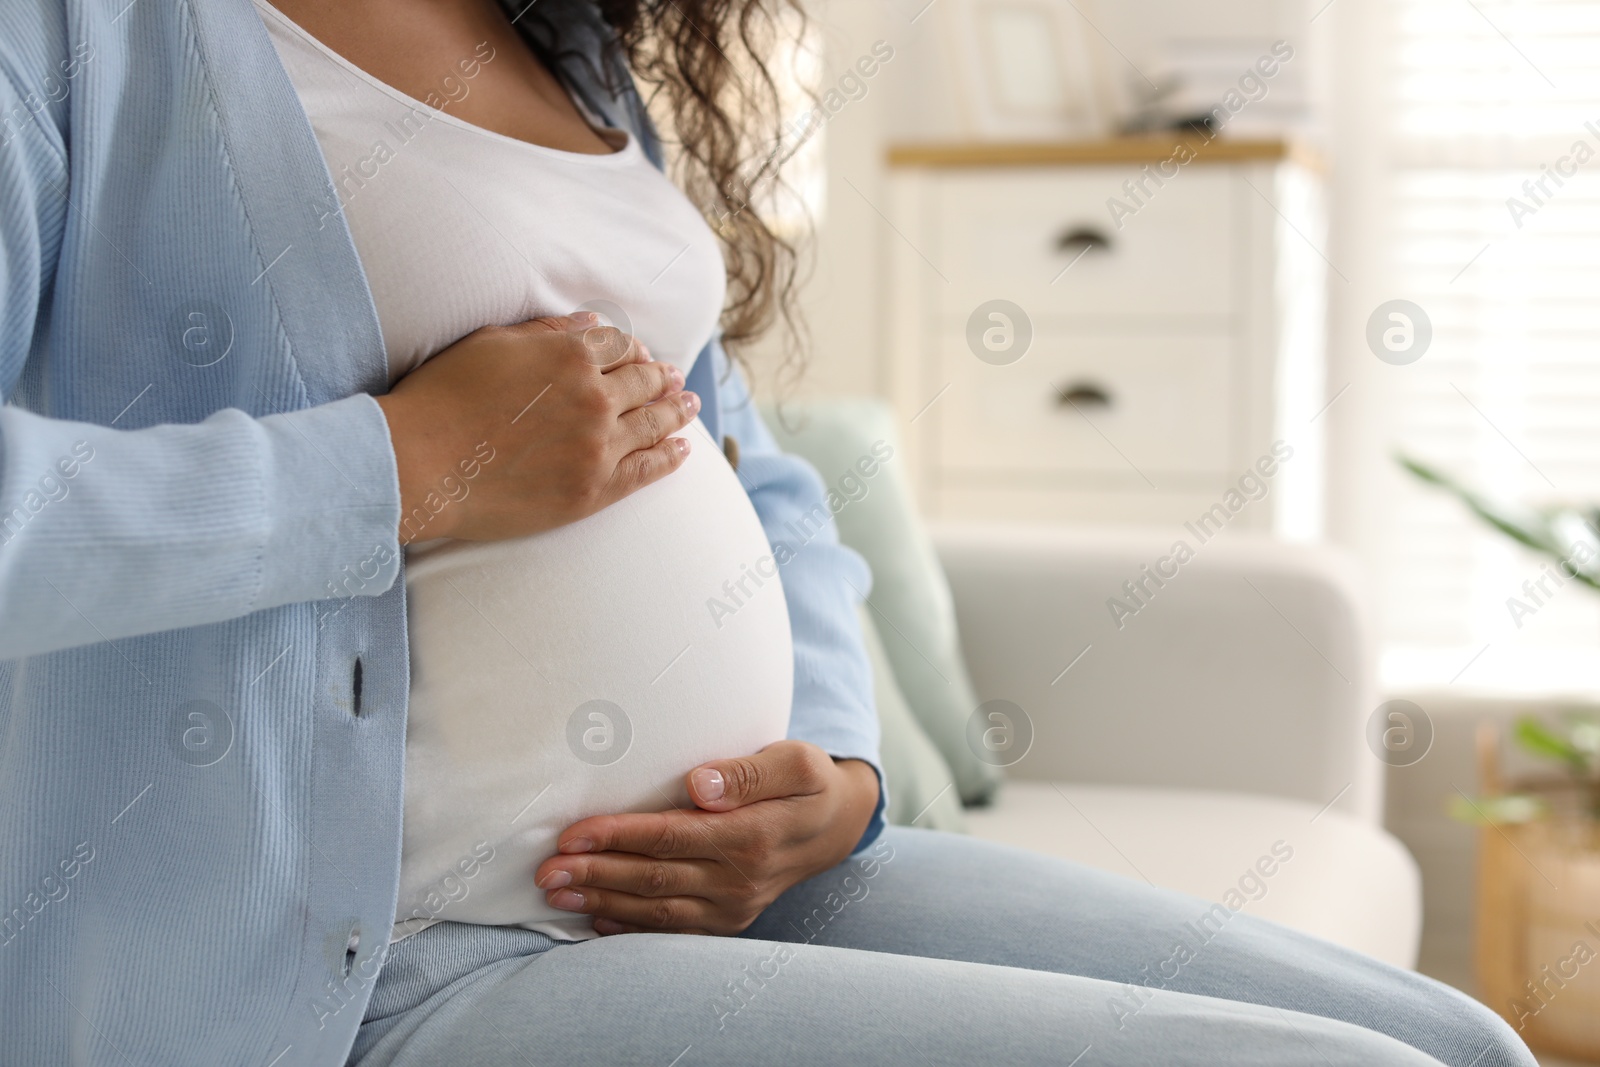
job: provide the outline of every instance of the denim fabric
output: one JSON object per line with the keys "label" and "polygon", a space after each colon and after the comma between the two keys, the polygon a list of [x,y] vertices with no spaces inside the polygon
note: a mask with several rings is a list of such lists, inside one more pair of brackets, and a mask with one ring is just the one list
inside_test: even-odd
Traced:
{"label": "denim fabric", "polygon": [[[935,831],[894,828],[844,864],[788,891],[741,938],[632,934],[562,945],[529,931],[446,923],[393,947],[377,978],[349,1067],[554,1064],[890,1064],[1234,1065],[1532,1067],[1534,1060],[1510,1028],[1490,1010],[1451,988],[1239,911],[1222,919],[1215,904],[1038,854]],[[1173,964],[1180,940],[1192,951]]]}

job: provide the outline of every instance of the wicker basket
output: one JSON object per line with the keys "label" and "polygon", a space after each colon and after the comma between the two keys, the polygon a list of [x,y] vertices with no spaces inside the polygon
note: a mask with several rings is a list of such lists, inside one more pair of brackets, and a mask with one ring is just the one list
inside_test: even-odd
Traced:
{"label": "wicker basket", "polygon": [[[1476,925],[1476,971],[1483,999],[1510,1022],[1533,1050],[1600,1063],[1600,833],[1592,819],[1584,818],[1576,804],[1561,803],[1556,795],[1551,819],[1516,826],[1488,827],[1481,830]],[[1486,793],[1508,792],[1497,771],[1497,738],[1492,729],[1479,734],[1480,773]],[[1509,791],[1561,792],[1546,782],[1518,782]]]}

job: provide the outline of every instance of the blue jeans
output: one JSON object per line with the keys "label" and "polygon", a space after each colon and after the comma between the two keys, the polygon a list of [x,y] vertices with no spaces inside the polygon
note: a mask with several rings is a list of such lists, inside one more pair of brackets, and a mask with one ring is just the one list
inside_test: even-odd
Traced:
{"label": "blue jeans", "polygon": [[783,1063],[911,1065],[1001,1063],[1097,1065],[1450,1065],[1454,1067],[1532,1066],[1535,1062],[1510,1027],[1488,1009],[1447,986],[1247,914],[1046,856],[951,834],[893,827],[869,849],[829,872],[791,888],[740,938],[639,934],[566,944],[523,929],[442,923],[391,947],[348,1064],[369,1067],[452,1065],[643,1064],[665,1067]]}

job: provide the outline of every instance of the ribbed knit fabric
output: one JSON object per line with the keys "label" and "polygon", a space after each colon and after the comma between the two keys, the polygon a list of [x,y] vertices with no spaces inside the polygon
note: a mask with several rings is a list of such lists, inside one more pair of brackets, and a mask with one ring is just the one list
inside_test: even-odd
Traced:
{"label": "ribbed knit fabric", "polygon": [[[346,227],[317,217],[335,193],[314,136],[249,0],[17,0],[0,7],[0,397],[0,796],[0,1003],[0,1064],[336,1065],[350,1047],[396,905],[408,665],[399,572],[397,479],[385,421],[368,393],[383,389],[385,356],[370,295]],[[796,694],[791,735],[876,763],[876,728],[851,587],[866,590],[866,567],[827,528],[783,572],[796,640]],[[824,499],[821,479],[800,461],[779,455],[715,344],[690,382],[707,400],[703,422],[740,440],[746,488],[772,537]],[[583,89],[614,124],[629,125],[660,161],[634,93],[613,100],[590,79]],[[572,40],[599,47],[592,7],[568,0]]]}

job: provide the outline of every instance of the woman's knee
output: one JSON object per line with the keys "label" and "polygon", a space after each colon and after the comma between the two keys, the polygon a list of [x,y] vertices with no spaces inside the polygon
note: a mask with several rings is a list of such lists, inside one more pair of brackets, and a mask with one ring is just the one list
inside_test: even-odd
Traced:
{"label": "woman's knee", "polygon": [[1429,1011],[1445,1022],[1452,1037],[1450,1055],[1438,1057],[1452,1067],[1537,1067],[1537,1062],[1520,1036],[1501,1016],[1480,1002],[1454,989],[1440,984],[1438,1003],[1429,1006]]}

